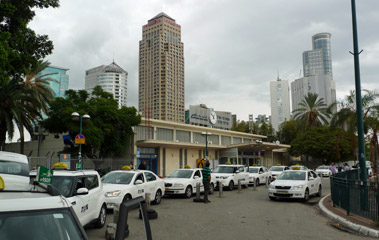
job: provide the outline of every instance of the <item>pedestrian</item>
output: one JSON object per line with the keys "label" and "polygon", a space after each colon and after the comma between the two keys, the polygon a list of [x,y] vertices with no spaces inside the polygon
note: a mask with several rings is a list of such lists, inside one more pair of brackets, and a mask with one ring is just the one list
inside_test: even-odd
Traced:
{"label": "pedestrian", "polygon": [[339,164],[337,169],[338,169],[339,174],[341,171],[342,173],[342,169],[343,169],[341,165]]}
{"label": "pedestrian", "polygon": [[210,166],[210,162],[208,160],[205,164],[205,166],[202,170],[203,179],[204,191],[204,203],[208,203],[210,202],[208,198],[208,196],[210,188],[211,175],[211,171],[209,167]]}
{"label": "pedestrian", "polygon": [[147,169],[146,166],[146,162],[144,161],[142,161],[139,166],[138,169],[141,170],[146,170]]}
{"label": "pedestrian", "polygon": [[330,170],[332,174],[336,174],[337,170],[336,172],[336,169],[334,165],[334,163],[333,161],[329,167],[329,171]]}
{"label": "pedestrian", "polygon": [[129,166],[131,169],[132,170],[134,170],[134,162],[132,160]]}
{"label": "pedestrian", "polygon": [[344,163],[344,171],[349,171],[350,169],[350,165],[349,167],[348,163]]}

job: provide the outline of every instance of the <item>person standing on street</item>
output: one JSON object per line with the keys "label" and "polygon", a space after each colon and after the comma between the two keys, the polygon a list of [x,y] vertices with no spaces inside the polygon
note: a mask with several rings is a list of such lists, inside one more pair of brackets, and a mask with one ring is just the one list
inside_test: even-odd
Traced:
{"label": "person standing on street", "polygon": [[204,168],[202,170],[203,179],[204,191],[204,203],[209,203],[208,196],[210,188],[211,175],[211,171],[209,167],[211,162],[207,161]]}
{"label": "person standing on street", "polygon": [[331,171],[332,175],[336,174],[337,170],[336,172],[336,169],[334,165],[334,163],[333,161],[329,167],[330,171]]}
{"label": "person standing on street", "polygon": [[144,161],[142,161],[138,167],[139,170],[146,170],[147,169],[146,166],[146,162]]}

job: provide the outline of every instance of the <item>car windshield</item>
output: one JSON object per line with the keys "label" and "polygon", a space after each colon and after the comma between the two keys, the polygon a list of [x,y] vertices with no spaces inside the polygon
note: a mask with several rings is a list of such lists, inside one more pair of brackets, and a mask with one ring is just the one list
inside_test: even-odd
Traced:
{"label": "car windshield", "polygon": [[56,188],[59,192],[59,193],[65,197],[70,197],[72,193],[73,187],[74,177],[70,176],[53,176],[53,180],[51,185]]}
{"label": "car windshield", "polygon": [[177,170],[173,171],[169,176],[166,177],[169,178],[191,178],[193,171],[194,170]]}
{"label": "car windshield", "polygon": [[249,168],[249,173],[258,173],[258,170],[260,169],[256,168]]}
{"label": "car windshield", "polygon": [[11,161],[0,160],[0,173],[7,174],[24,176],[29,177],[29,168],[28,164],[19,162]]}
{"label": "car windshield", "polygon": [[327,166],[322,166],[318,167],[318,169],[329,169],[329,167]]}
{"label": "car windshield", "polygon": [[135,173],[134,172],[130,172],[124,171],[126,172],[112,172],[108,173],[102,177],[102,181],[103,183],[120,184],[130,184]]}
{"label": "car windshield", "polygon": [[298,171],[293,171],[289,172],[285,171],[277,178],[280,180],[305,180],[306,174],[306,172]]}
{"label": "car windshield", "polygon": [[0,215],[0,239],[41,239],[56,240],[79,239],[85,239],[86,235],[83,235],[77,223],[68,209],[49,209],[47,210],[30,211],[4,212]]}
{"label": "car windshield", "polygon": [[283,171],[283,167],[278,166],[274,166],[270,168],[269,171]]}
{"label": "car windshield", "polygon": [[219,166],[215,168],[213,172],[214,173],[233,173],[233,171],[234,167],[223,166]]}

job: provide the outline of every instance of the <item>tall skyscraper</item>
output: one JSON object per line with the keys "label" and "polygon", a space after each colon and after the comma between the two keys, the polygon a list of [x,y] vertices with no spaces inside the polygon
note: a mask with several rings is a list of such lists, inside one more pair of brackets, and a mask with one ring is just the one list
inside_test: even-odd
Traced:
{"label": "tall skyscraper", "polygon": [[[293,82],[291,84],[292,111],[297,110],[298,105],[309,92],[318,94],[320,98],[324,98],[324,103],[328,106],[336,101],[336,92],[335,83],[333,79],[332,69],[331,46],[330,42],[331,34],[329,33],[320,33],[312,36],[312,50],[306,51],[303,52],[303,63],[304,77],[297,79]],[[336,112],[336,106],[332,111]]]}
{"label": "tall skyscraper", "polygon": [[128,72],[123,69],[118,65],[114,62],[110,63],[112,64],[106,65],[102,65],[85,71],[85,88],[90,94],[95,86],[101,86],[104,91],[108,92],[113,94],[114,98],[118,103],[119,108],[127,105],[127,80]]}
{"label": "tall skyscraper", "polygon": [[173,18],[162,12],[148,21],[148,23],[142,27],[142,39],[139,44],[139,91],[138,108],[143,117],[164,120],[179,122],[185,122],[185,116],[184,65],[184,47],[181,41],[181,26],[177,24]]}
{"label": "tall skyscraper", "polygon": [[273,127],[277,132],[279,129],[280,124],[290,119],[290,103],[289,88],[288,81],[284,80],[282,80],[278,77],[279,78],[275,81],[271,81],[270,84],[270,91],[271,113],[271,123]]}
{"label": "tall skyscraper", "polygon": [[65,97],[65,91],[68,90],[69,80],[69,76],[66,72],[70,69],[50,65],[35,76],[38,77],[45,78],[49,79],[50,88],[53,90],[55,97]]}

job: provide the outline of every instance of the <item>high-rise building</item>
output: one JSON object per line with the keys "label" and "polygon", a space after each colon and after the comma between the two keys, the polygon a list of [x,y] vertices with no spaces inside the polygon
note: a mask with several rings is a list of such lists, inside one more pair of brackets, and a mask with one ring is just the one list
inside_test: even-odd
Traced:
{"label": "high-rise building", "polygon": [[55,97],[65,97],[65,91],[68,90],[69,80],[69,76],[66,72],[70,69],[50,65],[43,70],[38,74],[35,76],[38,77],[49,79],[50,88],[53,90]]}
{"label": "high-rise building", "polygon": [[139,85],[138,108],[143,117],[164,120],[179,122],[185,122],[185,118],[184,63],[184,47],[181,38],[181,26],[176,23],[174,19],[162,12],[148,21],[148,23],[142,27],[142,39],[139,44]]}
{"label": "high-rise building", "polygon": [[[331,34],[329,33],[320,33],[312,36],[312,50],[303,52],[303,63],[304,77],[297,79],[291,83],[291,86],[292,112],[298,108],[298,104],[303,100],[305,95],[309,93],[318,93],[319,98],[323,98],[324,103],[328,106],[336,101],[336,92],[335,83],[333,79],[332,69],[331,46],[330,42]],[[336,112],[336,106],[332,111]]]}
{"label": "high-rise building", "polygon": [[333,76],[332,71],[332,65],[331,48],[330,41],[331,33],[320,33],[312,36],[312,50],[306,51],[303,52],[303,65],[304,77],[312,76],[317,75],[328,75]]}
{"label": "high-rise building", "polygon": [[85,88],[90,94],[95,86],[101,86],[103,90],[112,94],[113,94],[114,98],[118,103],[119,108],[127,105],[127,82],[128,72],[123,69],[118,65],[114,62],[110,63],[112,64],[106,65],[102,65],[85,71]]}
{"label": "high-rise building", "polygon": [[273,127],[277,132],[279,129],[280,124],[290,119],[290,103],[289,88],[288,81],[284,80],[282,80],[278,77],[279,78],[275,81],[271,81],[270,84],[270,91],[271,113],[271,123]]}

